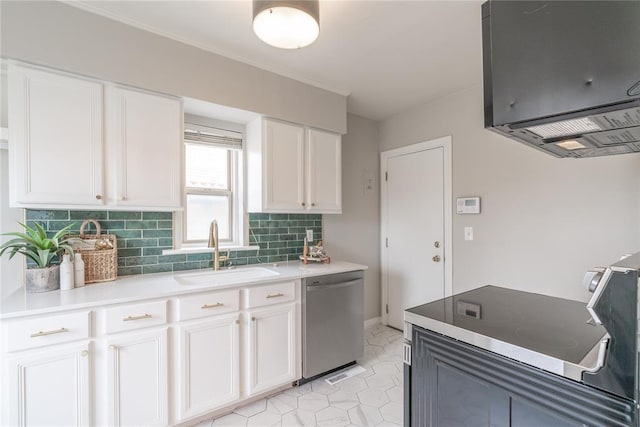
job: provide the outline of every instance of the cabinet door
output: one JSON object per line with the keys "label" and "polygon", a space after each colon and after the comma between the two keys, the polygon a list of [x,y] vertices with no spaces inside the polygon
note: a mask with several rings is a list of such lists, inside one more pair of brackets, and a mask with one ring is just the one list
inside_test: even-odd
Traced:
{"label": "cabinet door", "polygon": [[12,206],[50,205],[54,207],[65,205],[100,205],[103,201],[103,86],[97,82],[60,73],[48,72],[10,62],[9,69],[9,110],[11,202]]}
{"label": "cabinet door", "polygon": [[183,119],[182,102],[177,99],[120,87],[107,87],[107,151],[109,160],[113,159],[112,178],[109,183],[110,202],[116,205],[145,208],[179,208],[181,204]]}
{"label": "cabinet door", "polygon": [[265,120],[264,124],[263,147],[263,207],[265,212],[292,212],[303,211],[306,206],[304,195],[304,143],[305,131],[303,127],[275,121]]}
{"label": "cabinet door", "polygon": [[141,333],[130,333],[107,338],[108,352],[108,409],[108,424],[113,426],[168,425],[167,409],[169,405],[167,381],[168,374],[167,355],[167,328]]}
{"label": "cabinet door", "polygon": [[296,303],[292,304],[280,305],[272,308],[252,311],[248,313],[249,317],[248,339],[249,361],[247,380],[248,380],[247,389],[250,396],[271,388],[283,385],[296,380]]}
{"label": "cabinet door", "polygon": [[22,426],[50,425],[71,426],[89,425],[91,421],[90,408],[90,382],[89,369],[90,347],[88,343],[55,349],[43,349],[27,352],[8,358],[8,388],[4,389],[5,398],[8,399],[9,425]]}
{"label": "cabinet door", "polygon": [[179,372],[180,420],[217,409],[239,398],[239,314],[211,318],[205,321],[180,326]]}
{"label": "cabinet door", "polygon": [[342,165],[341,158],[341,136],[339,135],[314,129],[309,129],[306,150],[307,177],[306,186],[306,205],[309,211],[325,213],[341,213],[341,169]]}

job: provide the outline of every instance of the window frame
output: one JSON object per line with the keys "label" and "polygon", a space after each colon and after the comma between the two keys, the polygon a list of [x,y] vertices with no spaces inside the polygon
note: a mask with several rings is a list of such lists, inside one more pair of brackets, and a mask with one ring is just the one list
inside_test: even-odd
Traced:
{"label": "window frame", "polygon": [[[225,147],[221,145],[189,140],[183,138],[182,143],[183,154],[182,191],[183,210],[174,212],[174,239],[173,250],[167,252],[171,253],[182,250],[189,252],[196,250],[208,251],[207,240],[195,240],[187,241],[186,225],[187,194],[224,195],[229,195],[229,229],[230,239],[220,240],[220,248],[238,248],[247,246],[247,229],[248,223],[244,209],[246,205],[246,192],[244,186],[246,170],[244,150],[244,144],[242,150],[231,146]],[[192,191],[188,191],[186,184],[186,144],[201,144],[221,148],[226,148],[228,153],[228,190],[210,189],[205,189],[189,187]],[[244,131],[241,136],[244,140]]]}
{"label": "window frame", "polygon": [[[227,198],[229,207],[228,212],[229,238],[219,240],[221,244],[227,244],[235,242],[236,231],[235,222],[235,205],[234,201],[235,197],[234,184],[235,181],[233,177],[235,173],[237,159],[233,149],[227,148],[205,143],[185,140],[183,143],[186,149],[187,144],[199,145],[224,149],[227,151],[227,189],[188,187],[185,182],[183,196],[184,216],[185,220],[181,223],[182,229],[182,244],[189,246],[200,246],[208,241],[208,239],[192,240],[188,240],[187,225],[187,199],[189,195],[200,195],[221,196]],[[186,154],[184,167],[186,177]]]}

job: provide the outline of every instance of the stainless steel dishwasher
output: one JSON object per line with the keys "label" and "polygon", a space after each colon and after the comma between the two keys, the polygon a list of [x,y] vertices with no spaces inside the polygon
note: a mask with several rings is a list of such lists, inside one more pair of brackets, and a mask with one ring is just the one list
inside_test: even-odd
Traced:
{"label": "stainless steel dishwasher", "polygon": [[350,272],[320,276],[303,279],[302,284],[303,364],[303,379],[309,379],[318,375],[349,364],[362,357],[364,352],[364,271],[354,271]]}

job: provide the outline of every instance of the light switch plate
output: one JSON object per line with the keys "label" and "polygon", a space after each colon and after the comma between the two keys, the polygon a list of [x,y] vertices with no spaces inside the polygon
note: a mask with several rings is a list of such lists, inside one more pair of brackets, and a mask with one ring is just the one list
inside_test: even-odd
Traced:
{"label": "light switch plate", "polygon": [[465,240],[470,241],[474,240],[473,232],[473,228],[471,227],[465,227],[464,230],[464,236]]}
{"label": "light switch plate", "polygon": [[306,237],[308,242],[312,242],[313,240],[313,230],[311,229],[307,229],[306,232]]}

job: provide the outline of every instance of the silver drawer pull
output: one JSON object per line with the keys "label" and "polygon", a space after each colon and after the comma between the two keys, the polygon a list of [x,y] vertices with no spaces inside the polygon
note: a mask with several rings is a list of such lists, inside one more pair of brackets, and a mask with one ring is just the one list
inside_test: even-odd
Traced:
{"label": "silver drawer pull", "polygon": [[218,302],[214,304],[205,304],[201,306],[201,309],[206,309],[220,307],[224,306],[224,304]]}
{"label": "silver drawer pull", "polygon": [[125,318],[121,319],[124,321],[131,321],[150,318],[153,316],[150,314],[143,314],[145,315],[135,316],[129,316]]}
{"label": "silver drawer pull", "polygon": [[50,335],[61,333],[69,332],[70,331],[66,328],[60,328],[60,329],[48,331],[40,331],[36,333],[31,334],[30,337],[32,338]]}
{"label": "silver drawer pull", "polygon": [[268,298],[273,298],[282,297],[285,295],[282,293],[278,293],[274,294],[269,294],[265,297]]}

